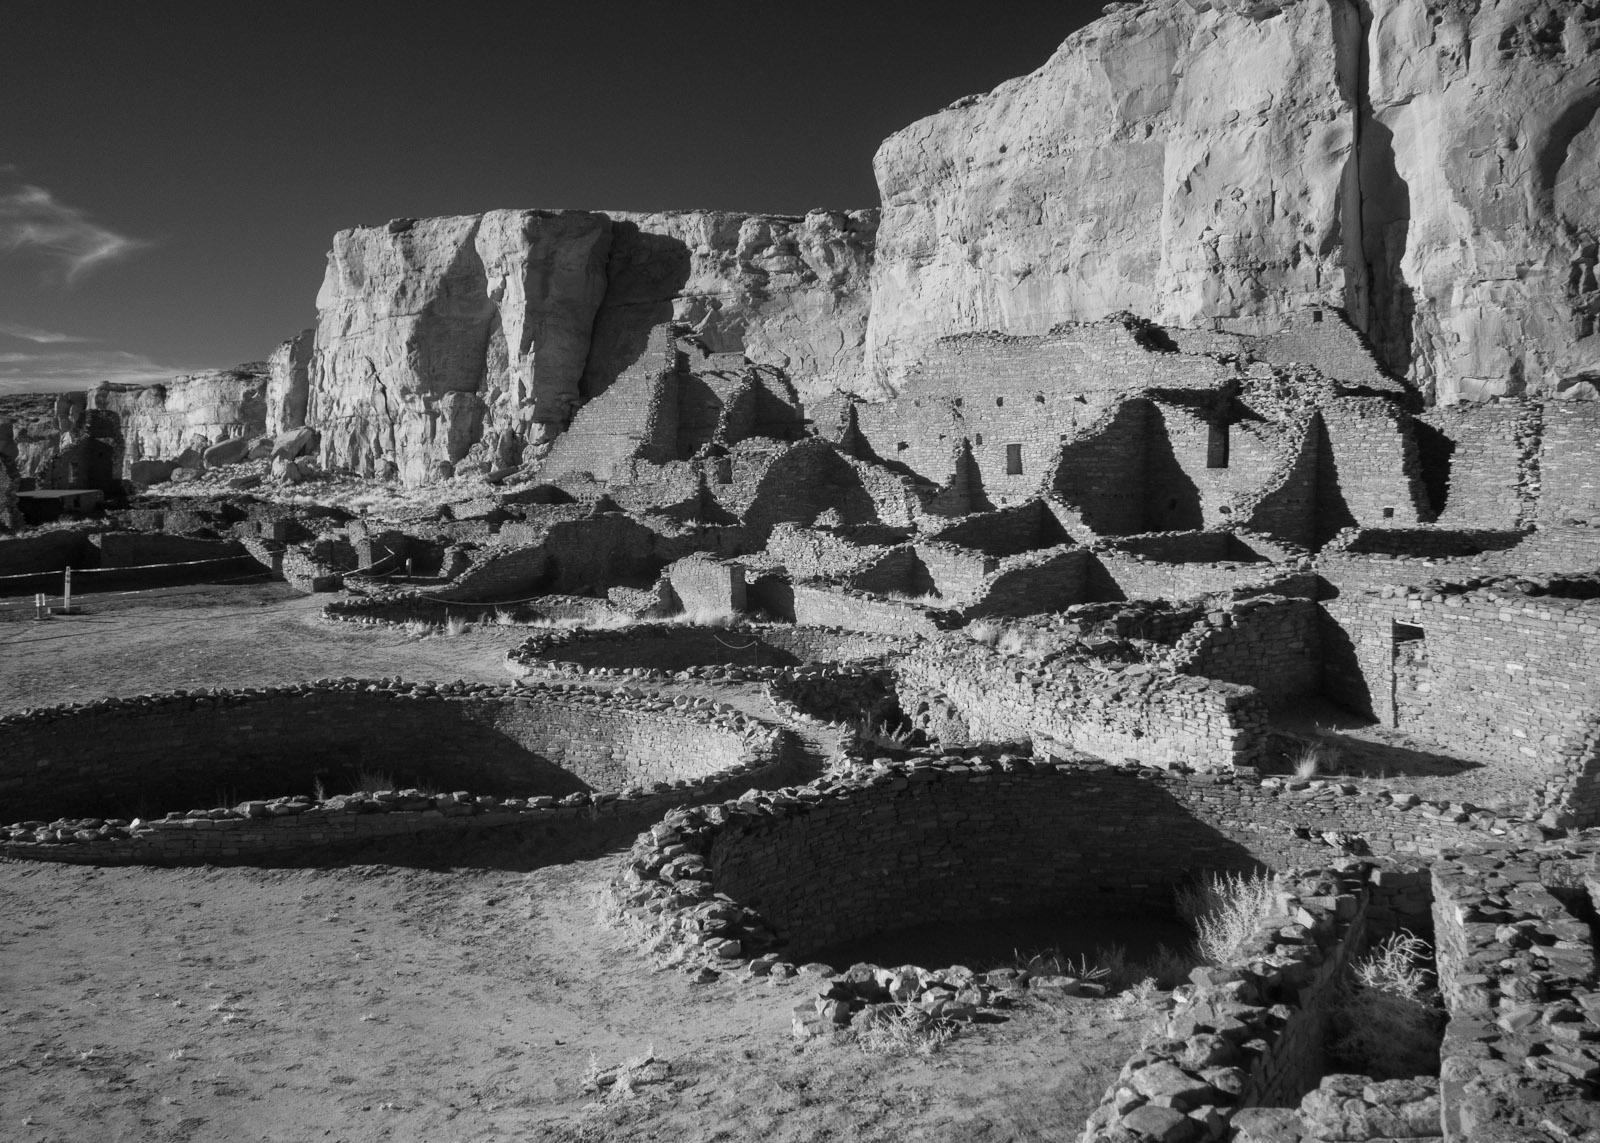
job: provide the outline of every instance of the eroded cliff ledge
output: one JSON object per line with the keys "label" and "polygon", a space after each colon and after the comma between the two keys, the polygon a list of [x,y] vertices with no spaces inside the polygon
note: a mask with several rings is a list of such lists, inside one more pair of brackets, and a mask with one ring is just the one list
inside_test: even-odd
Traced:
{"label": "eroded cliff ledge", "polygon": [[1220,318],[1271,317],[1314,304],[1344,307],[1390,368],[1440,402],[1518,392],[1556,393],[1591,386],[1600,358],[1595,332],[1600,136],[1600,13],[1590,5],[1524,0],[1485,5],[1467,0],[1157,0],[1120,6],[1067,40],[1040,70],[911,125],[886,141],[874,159],[883,208],[874,272],[867,369],[895,388],[935,336],[986,329],[1029,334],[1126,308],[1181,327]]}
{"label": "eroded cliff ledge", "polygon": [[[324,465],[415,482],[449,472],[463,459],[491,468],[518,464],[527,448],[553,439],[581,403],[599,394],[643,353],[651,328],[671,320],[693,328],[711,352],[741,352],[755,363],[779,366],[803,394],[856,389],[861,381],[875,212],[813,212],[801,218],[709,212],[646,214],[570,211],[496,211],[484,215],[399,221],[337,234],[318,302],[319,318],[308,358],[305,421],[321,430]],[[297,341],[281,351],[283,424],[291,428]]]}

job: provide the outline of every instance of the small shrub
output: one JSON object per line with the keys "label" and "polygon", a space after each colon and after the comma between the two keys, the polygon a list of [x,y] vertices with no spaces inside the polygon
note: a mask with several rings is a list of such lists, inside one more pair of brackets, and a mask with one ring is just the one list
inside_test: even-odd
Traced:
{"label": "small shrub", "polygon": [[1002,635],[1002,628],[997,624],[987,619],[980,619],[971,623],[965,628],[965,632],[972,641],[981,645],[992,648],[996,646]]}
{"label": "small shrub", "polygon": [[995,648],[1000,654],[1032,657],[1037,657],[1041,648],[1040,643],[1035,633],[1019,628],[1007,628],[999,640]]}
{"label": "small shrub", "polygon": [[352,793],[370,795],[382,791],[391,791],[397,788],[391,776],[378,771],[362,768],[357,771],[353,779]]}
{"label": "small shrub", "polygon": [[1290,757],[1290,765],[1295,778],[1303,780],[1310,779],[1321,771],[1323,762],[1323,750],[1320,744],[1311,743],[1300,746]]}
{"label": "small shrub", "polygon": [[956,1032],[952,1022],[932,1017],[913,1004],[877,1005],[872,1010],[873,1016],[855,1029],[855,1040],[862,1050],[878,1054],[905,1056],[929,1056],[941,1051]]}
{"label": "small shrub", "polygon": [[494,613],[494,617],[493,621],[495,625],[503,627],[518,626],[518,621],[514,612],[506,608],[497,608]]}
{"label": "small shrub", "polygon": [[409,619],[400,625],[400,629],[407,637],[424,638],[433,634],[436,630],[435,625],[421,619]]}
{"label": "small shrub", "polygon": [[445,636],[454,637],[462,635],[467,629],[469,625],[466,617],[447,615],[443,630]]}
{"label": "small shrub", "polygon": [[1389,937],[1352,966],[1352,977],[1335,1012],[1334,1051],[1352,1067],[1382,1078],[1405,1078],[1437,1070],[1440,1038],[1444,1017],[1424,966],[1432,959],[1427,941],[1402,931]]}
{"label": "small shrub", "polygon": [[1180,889],[1176,896],[1178,914],[1196,928],[1196,952],[1206,963],[1223,964],[1235,958],[1254,934],[1261,923],[1275,909],[1280,890],[1279,878],[1268,873],[1248,874],[1213,875],[1193,888]]}

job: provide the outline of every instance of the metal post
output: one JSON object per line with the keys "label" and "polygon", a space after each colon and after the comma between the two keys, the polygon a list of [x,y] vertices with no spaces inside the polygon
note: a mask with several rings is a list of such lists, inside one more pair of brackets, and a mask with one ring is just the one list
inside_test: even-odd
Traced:
{"label": "metal post", "polygon": [[73,570],[70,566],[65,569],[64,576],[64,594],[63,613],[71,615],[72,605],[72,574]]}
{"label": "metal post", "polygon": [[406,561],[406,574],[408,579],[413,577],[414,574],[413,569],[414,562],[412,557],[408,557]]}
{"label": "metal post", "polygon": [[46,616],[46,596],[44,592],[40,592],[35,595],[36,615],[36,620],[43,620]]}

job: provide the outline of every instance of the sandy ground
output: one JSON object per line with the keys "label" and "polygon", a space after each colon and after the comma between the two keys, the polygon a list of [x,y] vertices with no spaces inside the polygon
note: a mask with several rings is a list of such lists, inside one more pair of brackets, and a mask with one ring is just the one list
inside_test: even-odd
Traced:
{"label": "sandy ground", "polygon": [[[654,972],[596,908],[596,891],[613,867],[611,855],[564,860],[523,872],[523,856],[508,845],[501,868],[430,868],[399,861],[328,868],[87,869],[12,863],[0,872],[0,1135],[15,1140],[751,1140],[1044,1140],[1072,1136],[1138,1037],[1137,1020],[1115,1018],[1106,1002],[1068,1001],[974,1031],[928,1059],[868,1055],[849,1043],[795,1046],[788,1035],[789,1008],[806,986],[731,981],[695,986],[678,972]],[[598,1101],[581,1083],[592,1060],[607,1067],[644,1052],[668,1061],[670,1076],[631,1100]]]}
{"label": "sandy ground", "polygon": [[[1139,1025],[1102,1002],[1065,1001],[967,1032],[934,1057],[869,1056],[851,1043],[794,1045],[788,1011],[805,986],[727,981],[695,986],[678,972],[654,970],[603,916],[597,900],[632,832],[559,853],[504,830],[446,848],[378,851],[291,868],[95,869],[14,862],[0,864],[0,1139],[24,1141],[137,1140],[773,1140],[1036,1140],[1072,1138],[1139,1036]],[[343,675],[504,681],[500,657],[518,633],[494,628],[420,639],[391,630],[321,623],[321,603],[268,584],[227,588],[174,588],[135,597],[86,599],[85,614],[39,622],[0,619],[0,710],[185,686],[258,684]],[[628,1100],[599,1099],[582,1085],[591,1062],[607,1067],[649,1052],[668,1062],[669,1076]],[[717,691],[717,696],[754,706],[757,695]]]}

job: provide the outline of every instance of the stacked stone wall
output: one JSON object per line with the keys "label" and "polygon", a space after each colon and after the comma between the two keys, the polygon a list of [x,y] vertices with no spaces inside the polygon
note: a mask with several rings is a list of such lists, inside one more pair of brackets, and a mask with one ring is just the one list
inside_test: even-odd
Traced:
{"label": "stacked stone wall", "polygon": [[1274,704],[1321,691],[1321,663],[1319,609],[1312,600],[1261,596],[1231,604],[1227,609],[1212,612],[1179,640],[1172,659],[1173,667],[1181,672],[1253,687]]}
{"label": "stacked stone wall", "polygon": [[183,692],[36,711],[0,720],[0,817],[11,819],[62,815],[144,816],[209,797],[217,804],[293,791],[308,792],[320,778],[335,789],[364,770],[384,774],[402,786],[462,786],[512,795],[557,795],[704,778],[776,751],[776,731],[723,709],[689,711],[664,698],[478,686],[443,691],[432,684],[344,683],[226,692]]}
{"label": "stacked stone wall", "polygon": [[1591,526],[1600,526],[1600,464],[1595,460],[1600,444],[1600,404],[1589,402],[1548,402],[1543,407],[1544,424],[1539,465],[1540,504],[1539,519],[1543,525],[1561,525],[1571,521],[1585,521]]}
{"label": "stacked stone wall", "polygon": [[1583,792],[1575,785],[1581,776],[1568,772],[1558,760],[1575,734],[1579,736],[1600,705],[1593,665],[1600,660],[1600,601],[1590,598],[1563,598],[1511,583],[1482,584],[1470,580],[1466,585],[1429,584],[1349,591],[1321,605],[1332,625],[1324,626],[1324,690],[1338,701],[1404,730],[1411,730],[1474,757],[1491,757],[1520,765],[1527,775],[1531,791],[1550,807],[1561,807]]}
{"label": "stacked stone wall", "polygon": [[995,616],[1022,616],[1064,609],[1085,600],[1091,556],[1086,549],[1062,546],[1008,558],[977,587],[974,600],[961,610],[966,617]]}
{"label": "stacked stone wall", "polygon": [[1115,762],[1131,758],[1147,764],[1222,771],[1253,763],[1263,744],[1267,715],[1263,696],[1248,687],[1171,673],[1146,664],[1115,670],[1058,661],[1048,669],[1026,660],[993,652],[952,635],[896,662],[902,710],[914,715],[920,704],[949,701],[964,715],[971,742],[1034,741],[1037,747],[1053,743]]}
{"label": "stacked stone wall", "polygon": [[1529,433],[1526,421],[1539,419],[1537,407],[1516,405],[1481,405],[1430,409],[1417,417],[1416,430],[1425,482],[1441,526],[1472,529],[1516,529],[1524,525],[1528,470],[1539,436]]}
{"label": "stacked stone wall", "polygon": [[781,616],[805,627],[836,627],[854,631],[873,632],[899,637],[930,637],[954,623],[944,614],[914,603],[886,600],[841,587],[797,584],[792,587],[792,614]]}
{"label": "stacked stone wall", "polygon": [[97,557],[88,539],[92,529],[86,525],[67,528],[43,530],[26,535],[0,538],[0,576],[29,575],[45,572],[59,571],[69,566],[87,566]]}
{"label": "stacked stone wall", "polygon": [[1351,524],[1369,527],[1411,527],[1426,520],[1428,503],[1415,442],[1405,413],[1393,403],[1381,398],[1343,398],[1321,407],[1322,445],[1319,456],[1317,516],[1319,536],[1327,538]]}

